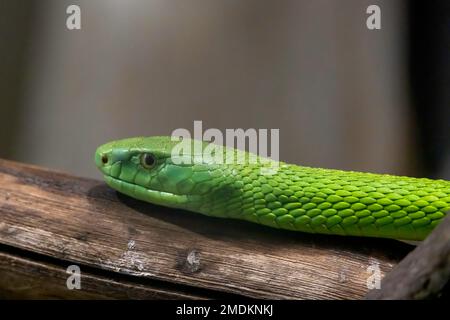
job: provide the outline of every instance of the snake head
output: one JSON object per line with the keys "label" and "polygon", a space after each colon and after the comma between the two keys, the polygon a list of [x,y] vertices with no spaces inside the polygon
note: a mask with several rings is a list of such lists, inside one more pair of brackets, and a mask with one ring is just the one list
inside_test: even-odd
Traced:
{"label": "snake head", "polygon": [[210,203],[215,198],[221,198],[235,193],[236,191],[233,185],[233,170],[225,166],[218,166],[200,157],[194,152],[186,149],[181,153],[174,153],[174,149],[179,145],[180,141],[172,137],[139,137],[110,142],[99,147],[95,154],[95,163],[104,176],[106,183],[111,187],[122,193],[141,200],[165,206],[195,210],[199,210],[206,203]]}

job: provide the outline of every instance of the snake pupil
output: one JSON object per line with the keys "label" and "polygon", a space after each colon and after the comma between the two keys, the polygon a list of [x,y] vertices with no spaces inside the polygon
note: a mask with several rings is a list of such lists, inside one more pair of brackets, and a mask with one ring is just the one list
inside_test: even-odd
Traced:
{"label": "snake pupil", "polygon": [[144,166],[148,168],[152,167],[155,163],[156,162],[155,157],[151,154],[147,153],[143,155],[142,161]]}

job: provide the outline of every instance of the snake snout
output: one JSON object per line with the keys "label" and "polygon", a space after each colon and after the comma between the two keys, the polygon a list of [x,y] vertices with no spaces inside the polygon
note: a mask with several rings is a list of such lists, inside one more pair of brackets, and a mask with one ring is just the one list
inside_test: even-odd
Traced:
{"label": "snake snout", "polygon": [[115,163],[119,161],[128,161],[130,158],[130,154],[128,150],[121,149],[117,149],[107,150],[100,148],[98,148],[95,154],[95,160],[96,166],[100,169],[104,167],[105,166],[113,165]]}

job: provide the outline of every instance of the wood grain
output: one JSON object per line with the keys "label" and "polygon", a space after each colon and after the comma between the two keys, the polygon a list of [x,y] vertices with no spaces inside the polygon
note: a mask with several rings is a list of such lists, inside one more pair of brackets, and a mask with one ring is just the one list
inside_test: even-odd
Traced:
{"label": "wood grain", "polygon": [[67,277],[66,268],[70,263],[65,266],[54,264],[48,262],[36,261],[27,257],[22,257],[6,252],[0,252],[0,299],[166,299],[206,299],[207,296],[198,295],[147,284],[141,284],[122,279],[118,280],[104,275],[93,274],[81,267],[82,274],[81,281],[80,290],[75,289],[69,290],[66,285]]}
{"label": "wood grain", "polygon": [[413,247],[393,240],[313,235],[277,230],[245,222],[211,218],[179,210],[168,209],[137,201],[117,193],[100,181],[76,177],[28,165],[0,160],[0,244],[100,270],[131,276],[135,279],[152,279],[170,284],[258,298],[293,299],[360,299],[367,293],[367,278],[371,275],[366,269],[371,265],[378,264],[382,275],[390,271]]}

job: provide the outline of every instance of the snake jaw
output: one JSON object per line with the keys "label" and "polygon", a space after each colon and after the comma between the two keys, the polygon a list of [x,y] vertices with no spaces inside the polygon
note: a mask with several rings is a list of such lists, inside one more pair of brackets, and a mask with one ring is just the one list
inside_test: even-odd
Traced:
{"label": "snake jaw", "polygon": [[112,188],[119,191],[124,194],[137,199],[148,202],[150,199],[153,204],[168,206],[175,208],[180,208],[187,203],[188,199],[187,195],[179,195],[167,192],[155,190],[148,189],[142,186],[130,183],[113,177],[109,175],[104,175],[105,182]]}

